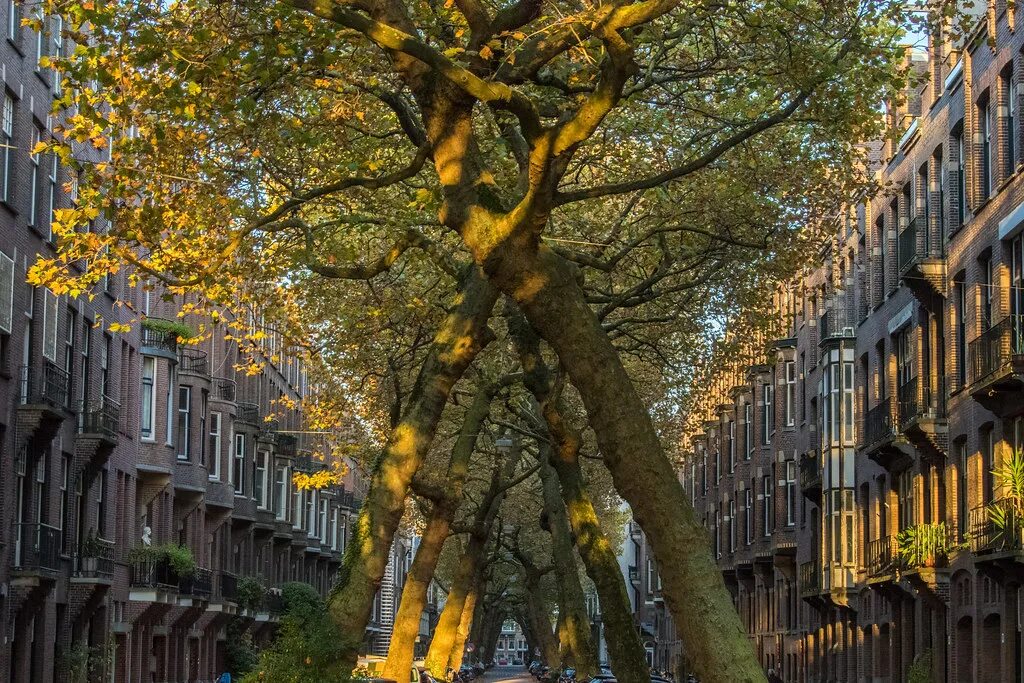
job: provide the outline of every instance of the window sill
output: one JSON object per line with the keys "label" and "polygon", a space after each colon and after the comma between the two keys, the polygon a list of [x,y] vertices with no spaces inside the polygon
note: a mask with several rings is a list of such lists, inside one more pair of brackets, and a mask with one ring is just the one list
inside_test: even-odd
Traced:
{"label": "window sill", "polygon": [[24,57],[25,55],[21,47],[17,43],[15,39],[13,39],[8,35],[6,39],[8,44],[12,47],[19,56]]}

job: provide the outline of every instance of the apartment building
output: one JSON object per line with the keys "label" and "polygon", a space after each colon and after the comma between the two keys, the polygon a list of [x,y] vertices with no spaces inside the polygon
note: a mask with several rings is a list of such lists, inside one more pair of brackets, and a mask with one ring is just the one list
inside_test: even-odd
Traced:
{"label": "apartment building", "polygon": [[[26,285],[26,272],[38,255],[52,254],[51,212],[75,201],[75,181],[54,157],[30,153],[51,132],[50,107],[61,86],[49,70],[37,68],[39,57],[67,50],[57,17],[43,34],[21,25],[23,5],[13,0],[0,7],[6,40],[0,41],[0,78],[4,85],[0,122],[0,390],[0,668],[0,679],[14,683],[68,681],[73,660],[88,649],[89,665],[108,681],[210,681],[224,669],[226,625],[239,622],[262,643],[273,633],[280,605],[279,586],[289,581],[305,581],[326,594],[335,579],[364,486],[355,470],[339,485],[320,491],[299,491],[291,484],[292,474],[325,466],[314,457],[322,437],[306,432],[300,411],[281,409],[280,399],[300,400],[308,388],[300,360],[288,356],[279,337],[269,333],[266,369],[254,377],[235,372],[239,348],[218,328],[197,347],[183,347],[170,321],[178,318],[180,302],[167,301],[146,288],[130,288],[124,275],[109,276],[89,298],[69,299]],[[180,574],[154,550],[170,544],[187,548],[197,569]],[[257,578],[260,595],[239,596],[240,581]],[[111,323],[132,324],[130,333],[110,333]],[[105,230],[102,219],[84,229]]]}
{"label": "apartment building", "polygon": [[778,293],[783,333],[765,341],[722,373],[701,418],[703,429],[692,442],[683,480],[709,531],[722,571],[763,665],[790,681],[906,681],[912,672],[929,672],[933,681],[1024,681],[1024,626],[1021,622],[1024,539],[1012,490],[996,472],[1024,443],[1024,184],[1020,110],[1024,61],[1024,37],[1016,28],[1021,9],[1004,2],[979,3],[974,29],[959,39],[932,36],[928,51],[907,55],[920,79],[903,103],[889,107],[890,138],[878,149],[877,179],[887,189],[844,214],[818,265]]}

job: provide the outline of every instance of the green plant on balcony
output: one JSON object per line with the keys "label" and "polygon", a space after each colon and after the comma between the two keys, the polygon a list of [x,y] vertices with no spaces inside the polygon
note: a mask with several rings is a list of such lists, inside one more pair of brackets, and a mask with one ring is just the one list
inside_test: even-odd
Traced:
{"label": "green plant on balcony", "polygon": [[992,471],[998,489],[1004,494],[998,504],[989,506],[988,511],[989,517],[993,525],[1004,537],[1019,537],[1018,533],[1024,511],[1024,450],[1016,448],[1009,458]]}
{"label": "green plant on balcony", "polygon": [[253,577],[243,577],[238,581],[236,593],[238,605],[246,609],[255,610],[259,608],[263,601],[266,593],[265,587],[260,579]]}
{"label": "green plant on balcony", "polygon": [[897,537],[897,555],[901,565],[908,568],[934,567],[941,562],[945,562],[951,552],[959,548],[958,544],[952,543],[945,523],[941,523],[915,525],[900,532]]}
{"label": "green plant on balcony", "polygon": [[177,338],[182,339],[194,339],[197,335],[196,331],[188,325],[178,321],[155,318],[144,318],[141,323],[143,328],[157,333],[172,334]]}
{"label": "green plant on balcony", "polygon": [[156,546],[142,546],[132,549],[129,554],[129,562],[157,562],[166,561],[171,570],[180,578],[187,578],[194,575],[197,567],[195,559],[190,548],[179,544],[165,544]]}

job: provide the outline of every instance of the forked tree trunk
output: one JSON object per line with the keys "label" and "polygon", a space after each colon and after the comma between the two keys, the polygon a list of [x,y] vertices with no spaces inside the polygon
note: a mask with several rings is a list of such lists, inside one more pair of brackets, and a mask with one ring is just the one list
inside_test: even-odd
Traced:
{"label": "forked tree trunk", "polygon": [[462,665],[466,647],[473,622],[480,589],[479,585],[468,594],[463,610],[463,613],[457,631],[455,642],[450,653],[448,667],[457,671]]}
{"label": "forked tree trunk", "polygon": [[403,590],[383,674],[384,679],[404,680],[404,673],[410,670],[414,657],[414,647],[422,613],[426,605],[427,593],[445,542],[450,533],[451,525],[462,499],[463,490],[468,468],[482,425],[488,414],[491,400],[502,384],[494,383],[480,388],[465,413],[459,435],[452,450],[446,480],[447,488],[435,502]]}
{"label": "forked tree trunk", "polygon": [[549,463],[550,449],[544,446],[540,454],[540,470],[545,511],[548,517],[552,542],[552,559],[559,597],[559,610],[558,633],[563,665],[576,668],[581,679],[590,677],[597,672],[597,655],[592,641],[589,616],[587,612],[585,597],[579,578],[572,535],[556,473]]}
{"label": "forked tree trunk", "polygon": [[453,387],[479,352],[493,336],[487,325],[496,297],[494,287],[475,269],[471,269],[464,279],[455,305],[448,314],[435,335],[429,355],[421,368],[402,419],[392,431],[375,467],[367,496],[357,520],[354,536],[346,555],[342,572],[342,588],[333,593],[328,603],[329,614],[341,633],[341,665],[346,670],[354,667],[377,590],[386,568],[393,537],[403,515],[410,484],[431,444],[440,418]]}
{"label": "forked tree trunk", "polygon": [[557,474],[569,521],[576,538],[576,545],[587,571],[598,593],[611,666],[619,683],[650,683],[650,673],[644,648],[633,620],[632,608],[616,554],[600,526],[599,519],[585,486],[579,464],[579,452],[582,441],[580,434],[566,419],[554,375],[546,365],[536,333],[517,310],[505,311],[525,374],[524,383],[534,396],[539,416],[546,424],[551,442],[551,464]]}
{"label": "forked tree trunk", "polygon": [[666,455],[647,410],[636,391],[616,351],[590,307],[568,264],[544,245],[535,246],[514,240],[494,246],[492,225],[481,225],[479,235],[464,229],[463,237],[498,286],[514,299],[538,334],[551,345],[582,397],[603,458],[613,478],[616,489],[629,505],[651,544],[663,582],[663,593],[701,680],[734,682],[765,681],[764,676],[710,550],[707,533],[698,521]]}

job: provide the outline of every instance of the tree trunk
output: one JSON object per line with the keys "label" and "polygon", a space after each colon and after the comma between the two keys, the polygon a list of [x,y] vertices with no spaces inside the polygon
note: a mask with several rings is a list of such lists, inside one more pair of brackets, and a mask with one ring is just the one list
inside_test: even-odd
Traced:
{"label": "tree trunk", "polygon": [[509,316],[509,331],[513,335],[525,374],[524,383],[534,396],[539,416],[546,424],[551,442],[551,464],[557,474],[569,520],[576,538],[576,546],[598,593],[609,656],[617,680],[621,683],[650,683],[650,673],[644,648],[633,620],[632,608],[617,557],[603,531],[592,502],[584,484],[579,464],[579,452],[582,441],[580,434],[565,418],[565,412],[553,374],[545,364],[536,333],[517,311],[510,311]]}
{"label": "tree trunk", "polygon": [[432,676],[440,680],[444,679],[458,636],[458,630],[462,622],[462,616],[470,595],[473,591],[476,580],[476,571],[484,551],[484,543],[474,543],[472,536],[461,559],[444,608],[439,619],[424,666]]}
{"label": "tree trunk", "polygon": [[545,511],[548,517],[552,542],[552,558],[559,597],[559,615],[558,630],[562,661],[565,666],[576,668],[581,678],[589,678],[597,672],[597,658],[591,635],[590,622],[583,590],[580,582],[572,536],[565,506],[560,491],[556,473],[549,463],[551,448],[543,447],[540,454],[541,465],[540,470]]}
{"label": "tree trunk", "polygon": [[448,667],[457,671],[462,665],[466,646],[473,623],[480,588],[479,585],[470,592],[466,599],[460,623],[457,630],[455,642],[450,653]]}
{"label": "tree trunk", "polygon": [[552,346],[582,397],[603,458],[612,475],[616,489],[629,505],[651,544],[663,582],[663,592],[686,647],[691,654],[699,677],[705,681],[760,682],[766,680],[711,553],[706,531],[698,521],[663,449],[647,410],[594,312],[590,309],[569,265],[544,245],[525,244],[516,237],[494,246],[492,224],[481,224],[477,235],[463,230],[464,239],[501,290],[513,298],[538,334]]}
{"label": "tree trunk", "polygon": [[493,336],[486,325],[496,298],[494,287],[475,269],[471,269],[462,284],[457,303],[449,312],[436,334],[429,354],[421,368],[404,415],[392,432],[375,467],[368,493],[358,518],[354,537],[345,558],[341,589],[333,593],[328,604],[329,612],[341,635],[342,666],[347,669],[355,665],[378,587],[385,571],[394,534],[403,516],[410,483],[430,446],[439,420],[453,387],[479,352]]}
{"label": "tree trunk", "polygon": [[462,493],[469,465],[482,425],[488,414],[491,401],[501,384],[495,383],[480,387],[463,418],[460,433],[452,450],[446,480],[447,490],[436,500],[404,587],[383,673],[385,679],[404,680],[404,673],[410,671],[414,658],[415,639],[418,633],[421,616],[426,604],[427,593],[446,539],[450,533],[451,525],[462,499]]}
{"label": "tree trunk", "polygon": [[541,651],[541,660],[550,667],[555,668],[560,664],[558,643],[552,628],[549,616],[543,605],[541,600],[537,593],[537,586],[532,589],[528,585],[528,591],[525,597],[527,614],[531,624],[531,629],[536,639],[536,645]]}

